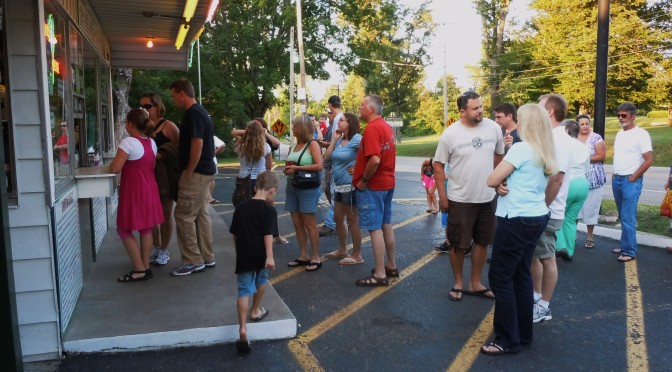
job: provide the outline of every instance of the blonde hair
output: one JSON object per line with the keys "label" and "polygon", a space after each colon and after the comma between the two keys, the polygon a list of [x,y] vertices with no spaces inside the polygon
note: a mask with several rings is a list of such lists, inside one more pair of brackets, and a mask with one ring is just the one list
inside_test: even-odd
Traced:
{"label": "blonde hair", "polygon": [[525,104],[519,108],[517,112],[518,118],[518,132],[521,139],[532,147],[535,155],[535,162],[543,166],[545,175],[549,176],[558,172],[555,156],[555,148],[552,131],[552,125],[546,111],[539,104]]}
{"label": "blonde hair", "polygon": [[313,138],[314,128],[309,117],[306,115],[300,115],[302,116],[297,116],[292,120],[292,124],[296,129],[296,135],[297,143],[306,143]]}

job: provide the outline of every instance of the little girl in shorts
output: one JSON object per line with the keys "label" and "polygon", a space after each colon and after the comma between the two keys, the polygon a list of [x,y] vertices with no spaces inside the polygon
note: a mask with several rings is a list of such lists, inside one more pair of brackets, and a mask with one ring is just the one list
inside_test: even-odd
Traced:
{"label": "little girl in shorts", "polygon": [[[164,222],[163,213],[154,171],[157,149],[156,145],[150,135],[153,129],[153,125],[146,110],[142,109],[133,109],[127,114],[125,128],[129,135],[120,142],[116,155],[110,166],[110,172],[122,174],[119,189],[119,201],[117,213],[117,231],[132,262],[133,270],[118,278],[118,282],[126,282],[143,281],[152,278],[153,274],[149,266],[149,258],[153,246],[152,235],[152,227]],[[138,230],[140,237],[140,247],[132,234],[132,230]]]}

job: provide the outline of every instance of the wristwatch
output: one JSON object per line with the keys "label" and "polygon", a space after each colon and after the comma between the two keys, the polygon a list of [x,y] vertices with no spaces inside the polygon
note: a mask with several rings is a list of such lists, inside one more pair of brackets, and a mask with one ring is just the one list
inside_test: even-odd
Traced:
{"label": "wristwatch", "polygon": [[369,181],[369,179],[362,177],[362,181],[365,183],[368,183]]}

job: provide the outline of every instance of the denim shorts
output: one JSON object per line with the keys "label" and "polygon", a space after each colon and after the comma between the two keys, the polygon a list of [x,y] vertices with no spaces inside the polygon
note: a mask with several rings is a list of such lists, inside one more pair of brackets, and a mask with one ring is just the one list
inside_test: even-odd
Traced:
{"label": "denim shorts", "polygon": [[316,187],[312,189],[298,189],[293,186],[290,179],[286,187],[286,197],[284,210],[289,212],[312,213],[312,214],[316,213],[319,198],[322,192],[320,187]]}
{"label": "denim shorts", "polygon": [[253,295],[257,292],[257,288],[264,285],[268,283],[268,271],[265,267],[257,272],[253,271],[248,271],[241,273],[237,274],[238,294],[238,298],[248,297]]}
{"label": "denim shorts", "polygon": [[346,205],[351,206],[356,206],[357,204],[355,192],[354,188],[352,191],[346,192],[335,192],[334,195],[334,202],[340,202]]}
{"label": "denim shorts", "polygon": [[359,217],[359,223],[360,229],[369,231],[382,229],[382,225],[391,223],[391,208],[394,189],[382,191],[374,191],[367,188],[363,191],[355,190],[356,194]]}

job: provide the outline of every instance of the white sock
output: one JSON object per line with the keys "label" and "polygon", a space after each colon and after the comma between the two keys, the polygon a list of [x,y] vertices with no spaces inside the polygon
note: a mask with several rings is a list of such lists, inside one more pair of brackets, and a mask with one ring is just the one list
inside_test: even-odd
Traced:
{"label": "white sock", "polygon": [[547,301],[543,301],[545,300],[540,299],[537,304],[545,309],[548,309],[549,307],[549,302]]}
{"label": "white sock", "polygon": [[540,300],[542,295],[540,293],[534,292],[533,294],[534,300],[535,302]]}

